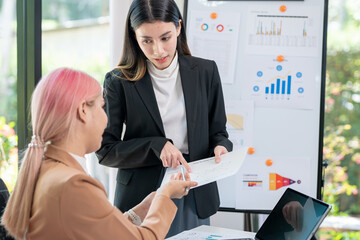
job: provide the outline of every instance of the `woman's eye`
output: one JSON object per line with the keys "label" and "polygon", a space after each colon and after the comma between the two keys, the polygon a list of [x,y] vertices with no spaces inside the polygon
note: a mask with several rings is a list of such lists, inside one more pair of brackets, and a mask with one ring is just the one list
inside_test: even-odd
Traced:
{"label": "woman's eye", "polygon": [[143,43],[147,44],[151,43],[151,40],[144,40]]}
{"label": "woman's eye", "polygon": [[170,39],[170,37],[165,37],[161,39],[164,41],[166,41]]}

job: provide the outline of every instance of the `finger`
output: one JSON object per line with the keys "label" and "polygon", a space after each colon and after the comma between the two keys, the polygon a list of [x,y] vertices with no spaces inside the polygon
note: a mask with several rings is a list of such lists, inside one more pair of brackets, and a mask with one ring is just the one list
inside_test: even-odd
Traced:
{"label": "finger", "polygon": [[177,173],[175,179],[176,180],[182,180],[182,174],[181,173]]}
{"label": "finger", "polygon": [[177,167],[178,165],[178,161],[176,159],[172,159],[171,164],[171,165],[173,169]]}
{"label": "finger", "polygon": [[217,146],[214,150],[215,160],[216,163],[220,163],[221,161],[221,155],[222,155],[228,152],[226,148],[221,146]]}
{"label": "finger", "polygon": [[220,163],[221,162],[221,158],[219,153],[217,154],[215,154],[215,161],[216,163]]}
{"label": "finger", "polygon": [[187,172],[185,172],[185,177],[186,181],[190,181],[191,179],[190,174]]}
{"label": "finger", "polygon": [[180,159],[181,164],[184,166],[188,173],[189,171],[191,174],[192,171],[189,165],[186,160],[182,157]]}
{"label": "finger", "polygon": [[161,159],[164,167],[168,167],[168,165],[167,160],[165,156],[163,156],[159,159]]}
{"label": "finger", "polygon": [[194,187],[198,185],[198,183],[194,181],[186,181],[185,183],[187,184],[185,186],[190,188]]}
{"label": "finger", "polygon": [[175,180],[176,174],[172,174],[170,179],[173,180]]}
{"label": "finger", "polygon": [[221,159],[220,157],[221,153],[221,150],[222,148],[218,146],[218,148],[217,146],[214,150],[215,160],[216,163],[220,163]]}

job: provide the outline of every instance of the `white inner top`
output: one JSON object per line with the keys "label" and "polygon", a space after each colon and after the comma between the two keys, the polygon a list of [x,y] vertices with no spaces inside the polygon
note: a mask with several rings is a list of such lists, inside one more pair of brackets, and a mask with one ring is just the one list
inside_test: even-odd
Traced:
{"label": "white inner top", "polygon": [[68,153],[77,160],[87,174],[89,174],[87,167],[86,160],[86,158],[84,157],[79,156],[71,153]]}
{"label": "white inner top", "polygon": [[179,69],[178,57],[177,52],[172,62],[168,68],[161,70],[157,69],[150,61],[147,61],[148,70],[150,75],[162,121],[166,137],[172,140],[175,147],[179,149],[183,153],[188,154],[187,124],[184,98]]}

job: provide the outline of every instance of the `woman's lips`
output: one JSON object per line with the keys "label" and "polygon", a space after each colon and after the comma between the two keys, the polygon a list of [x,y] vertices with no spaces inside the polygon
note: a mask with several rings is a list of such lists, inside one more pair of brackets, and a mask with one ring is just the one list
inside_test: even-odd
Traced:
{"label": "woman's lips", "polygon": [[160,64],[165,62],[167,59],[167,57],[163,57],[165,58],[154,59],[159,63],[160,63]]}

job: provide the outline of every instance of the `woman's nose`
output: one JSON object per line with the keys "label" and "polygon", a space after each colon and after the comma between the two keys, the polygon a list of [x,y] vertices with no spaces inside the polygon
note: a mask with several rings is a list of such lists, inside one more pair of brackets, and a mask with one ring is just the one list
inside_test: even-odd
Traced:
{"label": "woman's nose", "polygon": [[153,48],[154,53],[155,55],[160,57],[163,53],[164,51],[162,44],[158,42],[155,42]]}

